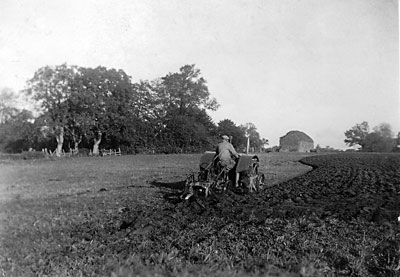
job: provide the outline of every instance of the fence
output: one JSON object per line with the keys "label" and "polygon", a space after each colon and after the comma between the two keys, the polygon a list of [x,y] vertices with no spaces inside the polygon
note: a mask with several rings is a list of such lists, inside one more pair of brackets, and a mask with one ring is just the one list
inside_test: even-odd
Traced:
{"label": "fence", "polygon": [[[65,157],[70,157],[77,154],[79,152],[76,150],[72,149],[71,148],[69,152],[65,152],[63,149],[61,154],[60,152],[60,156]],[[42,152],[49,156],[56,156],[56,150],[52,151],[46,148],[42,149]]]}
{"label": "fence", "polygon": [[[105,149],[101,149],[99,154],[101,155],[99,156],[121,156],[122,152],[120,148],[117,149],[119,150],[113,149],[108,149],[110,150]],[[80,154],[79,150],[70,149],[70,151],[69,152],[65,152],[64,149],[60,155],[62,157],[70,157],[78,154],[79,152]],[[42,152],[49,156],[56,156],[56,150],[52,151],[47,149],[48,148],[44,148],[43,150],[42,148]],[[91,150],[86,154],[89,156],[93,156],[93,154]]]}
{"label": "fence", "polygon": [[121,152],[122,154],[120,147],[118,150],[108,149],[110,150],[102,149],[100,150],[101,156],[121,156]]}

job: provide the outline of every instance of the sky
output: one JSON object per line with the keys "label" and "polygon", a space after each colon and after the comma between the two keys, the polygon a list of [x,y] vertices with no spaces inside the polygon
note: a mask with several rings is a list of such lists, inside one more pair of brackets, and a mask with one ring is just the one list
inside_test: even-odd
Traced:
{"label": "sky", "polygon": [[207,82],[211,96],[216,98],[221,106],[217,111],[209,113],[216,124],[223,119],[230,119],[238,125],[250,122],[255,124],[261,137],[269,139],[270,145],[279,145],[279,138],[291,130],[301,130],[313,138],[315,145],[346,149],[344,132],[360,122],[367,121],[371,128],[383,122],[390,124],[395,134],[400,131],[399,56],[399,9],[397,0],[174,0],[121,0],[117,1],[95,0],[1,0],[0,7],[0,88],[7,87],[19,92],[37,69],[46,65],[59,65],[63,63],[88,67],[104,66],[108,68],[123,69],[134,81],[151,80],[164,76],[187,64],[195,64]]}

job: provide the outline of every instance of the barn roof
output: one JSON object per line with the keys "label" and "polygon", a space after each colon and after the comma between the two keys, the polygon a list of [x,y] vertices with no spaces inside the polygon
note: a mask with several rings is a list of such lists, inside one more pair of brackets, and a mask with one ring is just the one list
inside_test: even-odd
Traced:
{"label": "barn roof", "polygon": [[303,132],[295,130],[291,130],[293,131],[289,131],[285,136],[281,137],[281,139],[284,138],[290,138],[290,140],[300,141],[304,141],[313,143],[313,142],[312,138]]}

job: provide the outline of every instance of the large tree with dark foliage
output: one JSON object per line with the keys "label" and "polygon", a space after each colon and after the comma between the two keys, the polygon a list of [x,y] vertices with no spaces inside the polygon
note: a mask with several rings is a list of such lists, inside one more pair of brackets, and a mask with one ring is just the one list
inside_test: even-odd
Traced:
{"label": "large tree with dark foliage", "polygon": [[[66,148],[64,141],[77,150],[81,141],[87,147],[93,147],[93,154],[98,153],[101,142],[102,147],[121,147],[129,153],[140,152],[191,152],[213,149],[218,140],[218,135],[227,134],[233,136],[233,144],[237,147],[244,147],[246,143],[245,130],[229,120],[221,121],[217,127],[207,112],[217,109],[219,105],[215,98],[211,97],[205,80],[195,65],[184,65],[179,71],[151,81],[131,82],[131,78],[122,70],[108,69],[104,67],[88,68],[63,64],[58,66],[46,66],[37,70],[34,75],[27,83],[26,92],[41,106],[41,115],[34,121],[35,137],[30,143],[37,148],[53,148],[56,141],[58,156]],[[249,130],[254,147],[261,141],[255,127]],[[12,114],[7,107],[1,107],[5,119]],[[48,138],[53,138],[54,142],[49,144]]]}
{"label": "large tree with dark foliage", "polygon": [[99,145],[105,133],[109,140],[120,141],[127,119],[130,115],[128,108],[132,94],[132,85],[130,77],[123,70],[108,69],[104,67],[88,68],[64,65],[54,67],[46,66],[36,71],[33,78],[28,81],[26,92],[41,104],[43,116],[43,122],[57,139],[57,155],[61,153],[65,137],[69,136],[74,143],[75,150],[83,136],[93,141],[93,153],[97,155]]}
{"label": "large tree with dark foliage", "polygon": [[170,73],[162,78],[162,86],[159,92],[166,101],[165,103],[167,110],[170,110],[179,115],[187,115],[194,109],[216,110],[219,105],[215,98],[211,98],[205,79],[201,75],[200,70],[195,68],[195,65],[185,65],[176,73]]}
{"label": "large tree with dark foliage", "polygon": [[360,124],[357,124],[350,129],[345,132],[346,139],[343,141],[350,146],[359,145],[363,148],[365,144],[365,140],[367,136],[369,133],[369,127],[368,122],[365,121]]}
{"label": "large tree with dark foliage", "polygon": [[232,120],[228,119],[224,119],[218,123],[217,132],[219,136],[226,135],[231,137],[232,138],[231,142],[235,148],[239,148],[242,149],[246,147],[247,138],[246,137],[245,129],[241,127],[236,125]]}
{"label": "large tree with dark foliage", "polygon": [[164,134],[165,120],[167,113],[165,106],[165,100],[162,93],[160,93],[162,85],[162,79],[157,79],[153,81],[141,81],[132,85],[132,93],[128,105],[128,111],[129,117],[123,132],[123,140],[121,141],[125,146],[127,151],[132,153],[145,151],[148,152],[152,152],[162,144],[161,141],[165,140]]}
{"label": "large tree with dark foliage", "polygon": [[108,140],[118,144],[123,140],[124,132],[127,122],[132,114],[129,104],[131,103],[132,89],[131,77],[126,74],[123,70],[109,69],[100,66],[95,68],[79,68],[79,72],[76,79],[75,85],[76,93],[71,102],[77,101],[77,105],[71,105],[71,116],[73,116],[73,120],[77,120],[80,132],[93,141],[93,154],[99,154],[99,146],[105,134]]}
{"label": "large tree with dark foliage", "polygon": [[157,88],[157,94],[164,112],[164,119],[161,125],[161,133],[164,138],[163,142],[168,146],[177,148],[181,150],[196,149],[207,147],[210,142],[208,138],[214,131],[215,127],[211,119],[206,112],[208,110],[216,110],[219,105],[215,98],[211,98],[205,79],[201,75],[200,70],[195,68],[195,65],[185,65],[176,73],[170,73],[163,77]]}
{"label": "large tree with dark foliage", "polygon": [[26,90],[27,94],[32,96],[34,100],[37,100],[40,104],[43,113],[45,113],[47,117],[46,124],[54,135],[57,141],[57,147],[56,152],[58,156],[61,154],[64,141],[64,136],[70,113],[70,99],[72,99],[75,92],[74,88],[74,78],[78,69],[76,66],[69,66],[65,64],[53,67],[46,66],[39,69],[35,72],[33,77],[28,81]]}

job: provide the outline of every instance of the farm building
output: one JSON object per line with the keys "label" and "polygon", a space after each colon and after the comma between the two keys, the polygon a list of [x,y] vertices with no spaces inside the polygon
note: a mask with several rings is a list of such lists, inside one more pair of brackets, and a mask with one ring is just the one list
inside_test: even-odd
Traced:
{"label": "farm building", "polygon": [[314,143],[311,137],[304,133],[300,131],[294,131],[289,131],[285,136],[281,137],[280,138],[280,152],[310,152],[311,149],[314,149]]}

